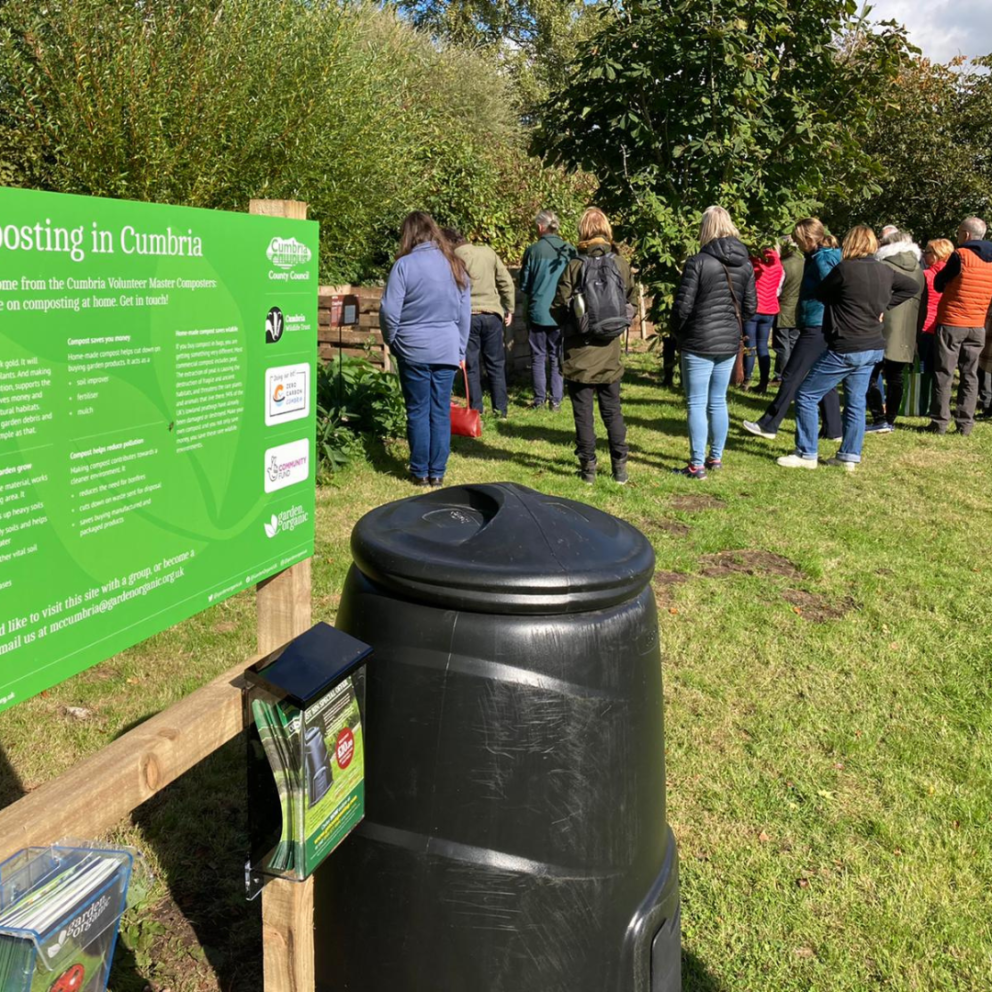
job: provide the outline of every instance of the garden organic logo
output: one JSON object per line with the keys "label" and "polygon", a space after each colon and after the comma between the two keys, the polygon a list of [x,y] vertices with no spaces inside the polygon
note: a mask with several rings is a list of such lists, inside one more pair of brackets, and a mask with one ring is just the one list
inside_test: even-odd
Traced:
{"label": "garden organic logo", "polygon": [[309,514],[300,504],[291,506],[287,509],[272,515],[269,521],[262,523],[267,537],[271,539],[280,533],[291,533],[298,527],[305,525],[309,520]]}
{"label": "garden organic logo", "polygon": [[105,894],[68,924],[61,932],[56,942],[47,948],[46,952],[49,958],[55,958],[62,952],[67,940],[77,938],[88,932],[91,928],[103,915],[111,905],[110,897]]}
{"label": "garden organic logo", "polygon": [[266,254],[270,262],[278,268],[289,269],[299,265],[309,264],[312,256],[311,250],[305,245],[293,238],[286,239],[277,237],[270,242]]}

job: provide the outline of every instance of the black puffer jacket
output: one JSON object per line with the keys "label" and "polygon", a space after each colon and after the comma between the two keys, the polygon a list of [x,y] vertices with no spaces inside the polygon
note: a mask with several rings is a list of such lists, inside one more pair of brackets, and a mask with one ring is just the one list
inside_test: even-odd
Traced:
{"label": "black puffer jacket", "polygon": [[711,241],[697,254],[687,260],[674,304],[673,323],[680,350],[710,356],[723,356],[737,353],[742,337],[742,330],[728,284],[728,272],[743,321],[747,321],[756,313],[757,305],[754,273],[746,248],[737,238],[727,237]]}

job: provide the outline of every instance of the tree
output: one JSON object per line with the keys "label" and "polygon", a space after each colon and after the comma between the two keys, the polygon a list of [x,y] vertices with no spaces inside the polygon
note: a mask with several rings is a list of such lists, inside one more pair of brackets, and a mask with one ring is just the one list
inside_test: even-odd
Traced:
{"label": "tree", "polygon": [[977,59],[958,58],[943,66],[918,56],[904,65],[871,122],[862,145],[881,165],[880,190],[868,198],[837,198],[826,207],[831,221],[844,227],[855,220],[880,225],[893,222],[922,238],[952,237],[962,217],[972,214],[987,217],[992,208],[992,79],[987,70],[992,67],[992,55]]}
{"label": "tree", "polygon": [[[655,292],[657,317],[669,306],[684,258],[695,249],[700,212],[713,202],[726,206],[755,247],[787,232],[795,219],[815,209],[840,180],[857,197],[873,189],[874,164],[859,144],[859,125],[870,115],[874,96],[903,63],[907,47],[904,31],[891,23],[869,33],[851,0],[633,0],[584,47],[568,83],[542,107],[538,147],[555,161],[585,168],[598,176],[603,205],[616,212],[640,259],[642,276]],[[842,51],[836,41],[853,22],[865,40],[851,52]]]}

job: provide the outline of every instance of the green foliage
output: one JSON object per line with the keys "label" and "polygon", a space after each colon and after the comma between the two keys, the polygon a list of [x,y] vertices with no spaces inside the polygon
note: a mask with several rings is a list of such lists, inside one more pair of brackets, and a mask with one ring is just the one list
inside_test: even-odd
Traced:
{"label": "green foliage", "polygon": [[10,0],[0,8],[0,114],[0,181],[57,191],[244,211],[250,197],[305,200],[321,227],[321,279],[335,284],[381,277],[394,252],[397,229],[404,213],[425,203],[481,236],[495,235],[510,261],[520,253],[529,235],[529,213],[547,181],[560,188],[568,209],[576,210],[583,184],[559,172],[546,181],[539,161],[528,158],[514,87],[491,56],[452,47],[443,49],[389,12],[370,5],[286,0],[164,0],[138,4],[130,0],[56,0],[41,6],[33,0]]}
{"label": "green foliage", "polygon": [[753,246],[786,232],[797,218],[811,211],[839,184],[854,197],[873,190],[874,165],[859,143],[859,124],[871,114],[873,98],[902,64],[906,47],[904,31],[891,25],[869,34],[856,22],[864,40],[853,51],[842,51],[835,42],[858,12],[854,0],[713,0],[709,3],[633,0],[584,47],[568,85],[544,105],[538,144],[554,161],[586,169],[599,176],[601,201],[620,216],[621,228],[638,252],[642,278],[654,291],[658,318],[668,310],[684,259],[695,249],[700,213],[713,202],[727,207]]}
{"label": "green foliage", "polygon": [[405,406],[398,375],[383,371],[364,359],[341,355],[338,359],[318,366],[317,383],[317,448],[319,472],[325,475],[341,469],[360,451],[363,440],[386,440],[404,435],[406,421]]}
{"label": "green foliage", "polygon": [[920,57],[905,65],[870,124],[863,147],[877,158],[884,172],[879,178],[880,192],[868,198],[839,197],[828,205],[827,213],[839,228],[860,220],[878,226],[892,222],[922,238],[953,237],[962,218],[972,213],[986,218],[992,210],[992,77],[988,72],[992,65],[992,55],[969,61],[960,57],[943,66]]}

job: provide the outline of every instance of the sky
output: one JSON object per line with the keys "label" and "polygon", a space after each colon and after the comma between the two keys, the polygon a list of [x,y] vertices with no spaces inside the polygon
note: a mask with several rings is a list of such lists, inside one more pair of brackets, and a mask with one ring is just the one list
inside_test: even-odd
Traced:
{"label": "sky", "polygon": [[923,50],[925,56],[935,61],[945,62],[959,54],[974,56],[992,54],[992,0],[874,0],[872,15],[873,20],[895,20],[907,25],[911,42]]}

